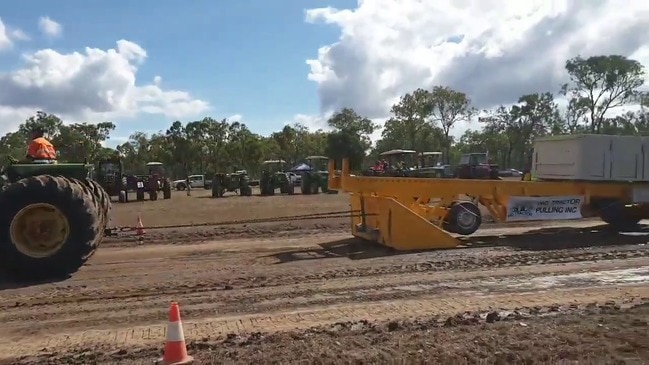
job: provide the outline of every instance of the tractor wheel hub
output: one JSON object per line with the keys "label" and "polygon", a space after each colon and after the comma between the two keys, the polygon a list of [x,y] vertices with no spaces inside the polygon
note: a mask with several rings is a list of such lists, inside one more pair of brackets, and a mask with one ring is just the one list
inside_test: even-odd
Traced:
{"label": "tractor wheel hub", "polygon": [[70,225],[68,220],[61,210],[53,205],[45,203],[31,204],[21,209],[14,217],[10,225],[10,237],[17,250],[23,254],[35,258],[42,258],[50,256],[59,250],[66,242],[70,234]]}

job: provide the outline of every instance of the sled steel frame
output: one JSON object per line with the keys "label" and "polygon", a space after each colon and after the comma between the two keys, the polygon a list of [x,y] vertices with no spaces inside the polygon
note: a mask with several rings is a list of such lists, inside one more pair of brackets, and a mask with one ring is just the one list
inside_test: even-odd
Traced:
{"label": "sled steel frame", "polygon": [[466,179],[419,178],[354,176],[350,174],[349,159],[344,159],[340,170],[336,170],[336,161],[329,160],[329,189],[350,193],[351,210],[361,214],[352,215],[352,235],[399,250],[413,250],[447,248],[453,248],[461,244],[456,235],[448,232],[442,228],[452,204],[463,200],[484,205],[497,222],[505,222],[507,202],[510,197],[517,196],[531,197],[580,195],[585,197],[582,207],[582,217],[598,216],[598,212],[590,205],[591,199],[612,199],[631,206],[639,211],[643,218],[649,218],[649,183],[632,183],[564,181],[560,182],[536,181],[478,180]]}

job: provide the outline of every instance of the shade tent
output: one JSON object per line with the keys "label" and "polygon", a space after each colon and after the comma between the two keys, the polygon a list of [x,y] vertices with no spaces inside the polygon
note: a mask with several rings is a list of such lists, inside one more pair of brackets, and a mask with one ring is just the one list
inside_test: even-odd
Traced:
{"label": "shade tent", "polygon": [[291,172],[295,172],[308,171],[312,170],[312,169],[308,164],[302,163],[298,165],[297,165],[290,170]]}

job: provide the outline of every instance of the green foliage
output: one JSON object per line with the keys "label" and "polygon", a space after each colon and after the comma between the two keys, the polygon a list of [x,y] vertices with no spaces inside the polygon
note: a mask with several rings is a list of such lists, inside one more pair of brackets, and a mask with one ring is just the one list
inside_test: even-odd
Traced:
{"label": "green foliage", "polygon": [[327,139],[327,145],[325,149],[325,154],[331,158],[338,160],[346,157],[350,159],[350,164],[353,169],[360,169],[365,156],[365,148],[366,146],[360,138],[350,130],[339,130],[328,134]]}
{"label": "green foliage", "polygon": [[565,66],[570,78],[570,82],[562,86],[561,93],[567,96],[573,103],[573,107],[583,114],[587,115],[589,131],[593,133],[599,133],[604,126],[606,113],[611,109],[633,102],[637,102],[644,97],[638,89],[644,84],[644,66],[637,61],[618,55],[594,56],[585,59],[580,56],[567,60]]}
{"label": "green foliage", "polygon": [[[440,84],[429,89],[420,88],[402,96],[391,109],[392,116],[385,122],[381,137],[373,147],[369,137],[379,128],[375,123],[350,108],[344,108],[332,115],[328,122],[331,131],[309,131],[306,126],[299,124],[288,125],[268,136],[257,135],[243,123],[208,117],[187,123],[173,122],[167,130],[150,135],[140,132],[133,133],[128,140],[115,148],[123,155],[125,170],[130,173],[144,173],[147,161],[161,161],[176,178],[190,174],[228,172],[244,169],[252,176],[259,177],[262,161],[268,159],[283,159],[293,166],[309,155],[323,155],[338,159],[349,157],[355,170],[361,169],[363,163],[373,163],[380,152],[401,148],[422,151],[443,151],[449,162],[456,163],[462,153],[486,151],[502,168],[523,168],[535,137],[552,134],[591,133],[649,135],[649,94],[639,90],[644,83],[645,69],[639,62],[618,55],[584,57],[578,56],[566,61],[565,68],[568,82],[558,91],[568,102],[567,108],[559,108],[552,92],[540,92],[521,96],[515,105],[498,107],[478,113],[465,93]],[[115,153],[113,149],[102,147],[116,127],[111,122],[66,124],[56,116],[40,111],[20,125],[19,129],[0,138],[0,158],[6,161],[6,156],[24,157],[32,127],[41,126],[57,148],[63,161],[80,162],[86,158],[90,161]],[[477,114],[479,122],[457,139],[453,138],[452,131],[460,122],[472,124]],[[610,110],[633,103],[643,105],[639,111],[610,116]]]}

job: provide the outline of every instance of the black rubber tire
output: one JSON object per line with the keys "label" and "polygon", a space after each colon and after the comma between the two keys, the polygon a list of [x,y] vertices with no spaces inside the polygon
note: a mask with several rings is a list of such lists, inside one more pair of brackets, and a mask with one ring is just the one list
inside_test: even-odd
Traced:
{"label": "black rubber tire", "polygon": [[212,194],[212,198],[217,198],[219,197],[220,189],[220,183],[218,180],[214,180],[212,184],[212,190],[211,188]]}
{"label": "black rubber tire", "polygon": [[[3,209],[0,213],[0,267],[12,280],[19,281],[51,280],[62,279],[79,270],[94,253],[102,241],[108,224],[111,207],[110,196],[93,180],[78,180],[46,175],[23,179],[9,186],[4,192],[0,193],[0,205]],[[33,258],[20,253],[11,241],[9,230],[11,222],[16,213],[25,206],[33,203],[49,203],[59,208],[70,222],[70,236],[61,249],[47,258]]]}
{"label": "black rubber tire", "polygon": [[309,188],[311,192],[311,194],[319,194],[319,187],[317,181],[311,181]]}
{"label": "black rubber tire", "polygon": [[167,180],[166,179],[163,185],[163,199],[171,199],[172,191],[171,187],[171,183]]}
{"label": "black rubber tire", "polygon": [[617,231],[632,231],[637,230],[638,224],[643,217],[633,214],[633,210],[625,207],[624,204],[618,201],[607,199],[603,199],[598,201],[595,207],[599,212],[600,219],[609,225],[612,230]]}
{"label": "black rubber tire", "polygon": [[178,191],[182,191],[186,189],[186,184],[184,183],[179,183],[176,186],[176,188]]}
{"label": "black rubber tire", "polygon": [[[476,232],[482,223],[481,213],[479,207],[471,202],[467,201],[459,202],[452,205],[447,215],[443,228],[449,232],[464,235],[470,235]],[[471,226],[461,226],[458,222],[458,218],[461,214],[468,213],[475,215],[476,219]]]}
{"label": "black rubber tire", "polygon": [[158,191],[154,190],[149,192],[149,197],[150,201],[156,201],[158,197]]}
{"label": "black rubber tire", "polygon": [[310,195],[311,193],[309,184],[310,178],[309,180],[308,175],[304,174],[306,175],[302,178],[300,186],[302,195]]}
{"label": "black rubber tire", "polygon": [[268,183],[269,179],[265,176],[262,173],[261,179],[260,177],[259,184],[260,194],[261,196],[265,196],[269,195],[268,192]]}
{"label": "black rubber tire", "polygon": [[145,196],[144,192],[145,191],[141,189],[137,189],[136,192],[136,200],[139,201],[144,201]]}
{"label": "black rubber tire", "polygon": [[124,203],[128,202],[128,196],[127,191],[124,190],[120,190],[118,194],[118,200],[120,203]]}

